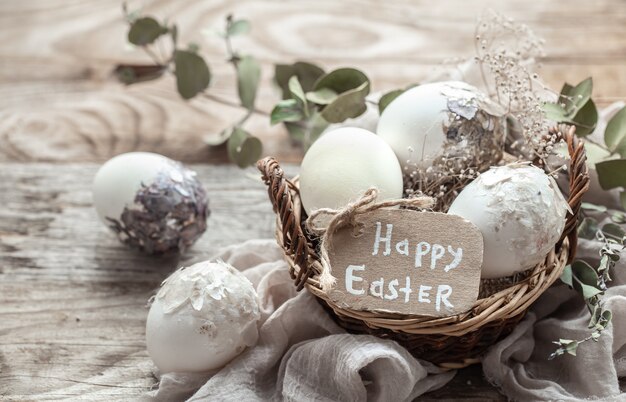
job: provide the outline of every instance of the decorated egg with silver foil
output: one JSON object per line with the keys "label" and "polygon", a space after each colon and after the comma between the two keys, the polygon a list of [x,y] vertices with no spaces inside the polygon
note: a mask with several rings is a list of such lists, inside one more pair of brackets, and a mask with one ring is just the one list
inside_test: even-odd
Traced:
{"label": "decorated egg with silver foil", "polygon": [[133,152],[116,156],[105,163],[96,174],[93,185],[93,200],[100,220],[116,233],[122,242],[151,254],[157,254],[183,251],[193,244],[206,230],[209,212],[207,196],[194,172],[186,168],[180,163],[158,154],[143,152]]}
{"label": "decorated egg with silver foil", "polygon": [[555,181],[540,168],[524,164],[515,164],[504,166],[494,167],[481,174],[461,191],[450,207],[448,213],[460,216],[468,220],[479,228],[483,236],[484,252],[481,276],[486,279],[506,277],[533,267],[542,261],[560,238],[563,232],[569,207]]}
{"label": "decorated egg with silver foil", "polygon": [[258,328],[257,324],[261,314],[257,294],[251,282],[240,272],[225,262],[219,260],[214,262],[206,261],[178,270],[165,280],[152,302],[146,324],[146,342],[149,355],[162,373],[171,372],[202,372],[222,367],[248,347],[255,345],[258,339]]}
{"label": "decorated egg with silver foil", "polygon": [[420,85],[406,91],[396,98],[384,109],[377,127],[377,134],[391,146],[406,173],[419,169],[424,170],[433,165],[460,171],[467,168],[482,169],[495,164],[501,157],[504,144],[506,126],[503,108],[471,85],[457,81],[448,81]]}

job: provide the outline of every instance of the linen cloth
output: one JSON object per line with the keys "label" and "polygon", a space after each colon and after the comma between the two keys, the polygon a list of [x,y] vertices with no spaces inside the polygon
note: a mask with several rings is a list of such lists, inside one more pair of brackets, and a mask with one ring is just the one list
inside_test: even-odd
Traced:
{"label": "linen cloth", "polygon": [[[161,375],[159,389],[152,393],[152,398],[161,401],[252,401],[256,400],[289,401],[409,401],[428,391],[444,386],[455,375],[454,371],[444,372],[427,362],[416,359],[395,342],[366,335],[350,335],[336,325],[308,291],[296,292],[279,249],[273,240],[252,240],[226,249],[217,256],[244,272],[258,290],[261,308],[260,337],[257,345],[247,350],[221,370],[205,373],[170,373]],[[578,400],[582,398],[626,398],[626,394],[620,394],[618,377],[626,375],[626,254],[613,273],[613,284],[604,297],[613,314],[613,321],[597,343],[589,342],[579,346],[577,357],[565,355],[549,361],[546,357],[557,347],[550,342],[560,338],[577,339],[587,336],[588,312],[577,293],[563,285],[553,287],[542,296],[512,334],[491,348],[483,358],[483,369],[486,377],[508,397],[515,400]],[[597,263],[598,243],[581,239],[579,256]]]}

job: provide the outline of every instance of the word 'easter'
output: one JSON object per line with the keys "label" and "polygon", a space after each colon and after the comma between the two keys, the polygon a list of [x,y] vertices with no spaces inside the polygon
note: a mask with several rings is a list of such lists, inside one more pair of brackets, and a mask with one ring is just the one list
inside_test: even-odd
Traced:
{"label": "word 'easter'", "polygon": [[[384,286],[385,282],[383,278],[371,282],[368,294],[372,296],[387,300],[397,300],[400,292],[404,293],[404,297],[399,300],[404,300],[404,303],[408,303],[412,292],[410,276],[406,276],[404,287],[397,289],[400,284],[398,279],[394,279],[388,282],[387,287],[388,293],[384,293]],[[345,272],[345,281],[346,291],[353,295],[363,295],[367,292],[363,287],[359,288],[355,288],[355,282],[363,282],[363,278],[355,274],[355,271],[365,271],[365,265],[349,265]],[[442,302],[449,310],[455,306],[448,300],[452,292],[451,286],[445,284],[441,284],[437,286],[435,306],[435,311],[441,311]],[[430,292],[434,287],[422,284],[417,289],[417,302],[422,303],[431,303]]]}

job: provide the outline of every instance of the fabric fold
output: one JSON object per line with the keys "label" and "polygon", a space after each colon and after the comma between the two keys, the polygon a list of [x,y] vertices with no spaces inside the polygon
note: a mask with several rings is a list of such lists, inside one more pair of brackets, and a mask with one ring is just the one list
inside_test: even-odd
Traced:
{"label": "fabric fold", "polygon": [[[410,401],[427,392],[442,387],[454,377],[455,371],[444,372],[430,363],[416,359],[394,341],[381,339],[368,335],[349,335],[333,321],[313,295],[306,291],[296,292],[279,248],[273,240],[254,240],[231,246],[216,256],[243,271],[256,287],[261,305],[260,337],[257,345],[247,350],[221,370],[205,373],[169,373],[161,375],[159,389],[150,394],[154,400],[165,401],[310,401]],[[612,273],[613,281],[604,298],[613,315],[613,323],[605,331],[598,342],[587,342],[579,347],[577,356],[564,355],[550,361],[547,357],[557,348],[552,342],[560,338],[579,339],[588,336],[589,313],[578,294],[563,284],[548,289],[533,306],[525,318],[510,335],[489,349],[481,360],[486,378],[511,400],[578,400],[588,398],[615,400],[626,398],[620,391],[618,377],[626,375],[626,252],[622,258]],[[597,263],[601,245],[596,241],[580,240],[579,257]]]}

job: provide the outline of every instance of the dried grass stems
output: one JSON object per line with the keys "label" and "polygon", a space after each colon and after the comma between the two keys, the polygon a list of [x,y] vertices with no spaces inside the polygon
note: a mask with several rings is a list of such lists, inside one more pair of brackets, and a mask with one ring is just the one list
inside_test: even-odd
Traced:
{"label": "dried grass stems", "polygon": [[[563,132],[573,130],[570,126],[549,127],[542,106],[555,93],[540,82],[537,74],[531,71],[536,58],[543,55],[543,42],[527,25],[518,23],[493,11],[488,11],[477,25],[475,38],[476,60],[489,98],[505,109],[504,141],[500,143],[475,141],[476,146],[466,146],[460,154],[458,147],[435,159],[430,167],[423,167],[413,163],[405,166],[405,197],[412,197],[426,195],[436,199],[434,210],[445,212],[461,190],[479,174],[493,165],[499,165],[519,161],[530,161],[555,176],[566,168],[564,158],[559,158],[557,152],[563,141]],[[464,120],[462,116],[453,116],[452,121]]]}

